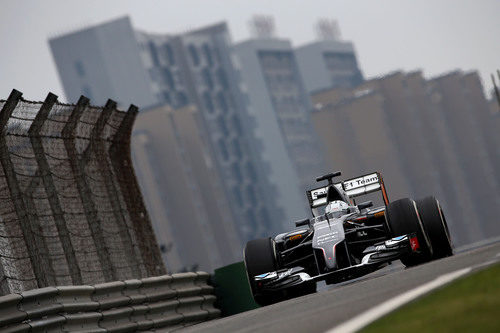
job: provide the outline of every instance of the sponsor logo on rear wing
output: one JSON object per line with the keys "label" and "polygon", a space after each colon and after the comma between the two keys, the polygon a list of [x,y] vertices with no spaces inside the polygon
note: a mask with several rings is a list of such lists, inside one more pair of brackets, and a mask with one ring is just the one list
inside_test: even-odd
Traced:
{"label": "sponsor logo on rear wing", "polygon": [[[344,190],[349,197],[355,197],[381,190],[382,186],[381,181],[379,174],[376,172],[369,174],[351,179],[346,180],[342,182],[333,184],[339,189]],[[307,195],[311,208],[319,207],[325,205],[327,202],[326,194],[328,189],[328,186],[318,188],[307,191]]]}
{"label": "sponsor logo on rear wing", "polygon": [[378,173],[374,173],[352,179],[346,180],[341,183],[344,189],[349,196],[353,197],[362,195],[370,193],[376,191],[380,190],[381,188],[380,178]]}

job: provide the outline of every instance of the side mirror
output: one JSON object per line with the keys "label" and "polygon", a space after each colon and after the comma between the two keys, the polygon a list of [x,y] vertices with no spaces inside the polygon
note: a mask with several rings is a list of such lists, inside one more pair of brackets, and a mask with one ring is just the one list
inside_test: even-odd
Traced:
{"label": "side mirror", "polygon": [[296,221],[295,223],[296,227],[305,226],[305,225],[309,225],[309,219],[303,219],[305,220]]}
{"label": "side mirror", "polygon": [[373,206],[373,202],[371,201],[367,201],[362,203],[361,203],[357,205],[359,210],[360,210],[371,207]]}

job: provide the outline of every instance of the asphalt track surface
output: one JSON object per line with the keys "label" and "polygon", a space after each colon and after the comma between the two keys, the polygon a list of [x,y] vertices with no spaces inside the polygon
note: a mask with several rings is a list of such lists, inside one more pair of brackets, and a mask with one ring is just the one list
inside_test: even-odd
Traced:
{"label": "asphalt track surface", "polygon": [[498,239],[487,245],[481,244],[457,251],[454,256],[407,269],[398,261],[378,271],[352,281],[332,286],[320,286],[317,293],[286,301],[228,317],[200,324],[181,330],[183,333],[188,332],[325,332],[363,312],[375,307],[387,300],[435,279],[444,274],[471,267],[472,272],[500,261],[500,243]]}

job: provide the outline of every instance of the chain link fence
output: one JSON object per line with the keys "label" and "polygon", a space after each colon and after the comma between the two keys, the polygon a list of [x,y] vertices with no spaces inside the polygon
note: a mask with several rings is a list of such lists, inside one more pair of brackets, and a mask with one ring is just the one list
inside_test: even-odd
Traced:
{"label": "chain link fence", "polygon": [[133,104],[127,112],[117,110],[115,101],[109,100],[104,107],[91,106],[88,99],[82,96],[76,105],[58,104],[56,95],[50,93],[44,102],[33,102],[24,100],[20,92],[13,90],[8,99],[0,102],[0,165],[0,293],[5,294],[48,286],[93,284],[112,281],[147,277],[166,273],[134,173],[130,156],[130,137],[133,123],[138,110]]}

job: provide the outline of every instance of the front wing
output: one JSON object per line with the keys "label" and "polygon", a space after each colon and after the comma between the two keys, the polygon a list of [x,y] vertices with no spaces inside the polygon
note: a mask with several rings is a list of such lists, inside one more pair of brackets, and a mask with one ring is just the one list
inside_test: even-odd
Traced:
{"label": "front wing", "polygon": [[419,252],[419,246],[416,234],[409,234],[407,235],[395,237],[382,243],[366,248],[363,253],[364,255],[360,263],[349,267],[335,270],[322,274],[311,276],[301,267],[297,267],[261,274],[254,277],[255,284],[259,292],[274,291],[281,290],[308,282],[315,282],[323,280],[327,280],[332,283],[355,278],[372,272],[380,268],[390,262],[398,259],[403,255],[412,252]]}

